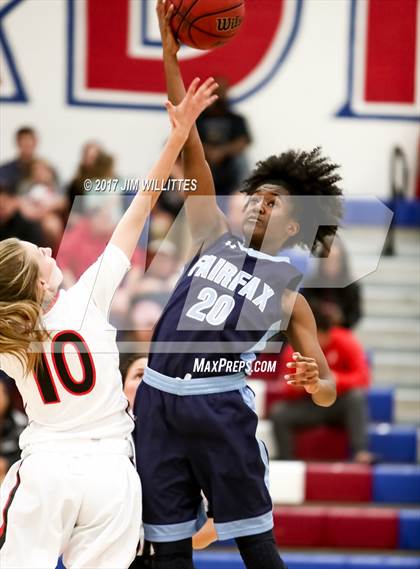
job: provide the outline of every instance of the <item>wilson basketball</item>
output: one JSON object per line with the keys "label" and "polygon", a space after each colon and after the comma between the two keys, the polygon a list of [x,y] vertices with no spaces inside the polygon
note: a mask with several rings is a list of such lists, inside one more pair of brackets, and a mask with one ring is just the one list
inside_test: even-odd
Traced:
{"label": "wilson basketball", "polygon": [[175,9],[171,22],[171,26],[176,38],[183,44],[199,49],[206,50],[220,46],[231,40],[238,32],[243,22],[245,10],[244,1],[238,0],[172,0]]}

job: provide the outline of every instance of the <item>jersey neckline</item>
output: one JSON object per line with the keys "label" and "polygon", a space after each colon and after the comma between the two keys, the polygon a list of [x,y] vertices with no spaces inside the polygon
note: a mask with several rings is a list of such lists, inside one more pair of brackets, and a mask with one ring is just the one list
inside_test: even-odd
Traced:
{"label": "jersey neckline", "polygon": [[273,256],[254,249],[249,247],[245,247],[243,243],[238,240],[238,244],[241,250],[245,252],[249,255],[263,260],[269,260],[275,262],[285,262],[290,264],[290,258],[285,256]]}

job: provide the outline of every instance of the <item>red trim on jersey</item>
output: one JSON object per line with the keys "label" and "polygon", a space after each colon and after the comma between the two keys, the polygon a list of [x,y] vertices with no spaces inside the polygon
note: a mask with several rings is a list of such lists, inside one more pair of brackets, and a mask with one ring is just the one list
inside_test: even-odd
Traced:
{"label": "red trim on jersey", "polygon": [[2,524],[0,528],[0,549],[4,545],[7,526],[7,522],[8,512],[12,503],[13,499],[20,484],[21,480],[19,472],[21,466],[20,464],[16,477],[16,482],[9,494],[2,512]]}

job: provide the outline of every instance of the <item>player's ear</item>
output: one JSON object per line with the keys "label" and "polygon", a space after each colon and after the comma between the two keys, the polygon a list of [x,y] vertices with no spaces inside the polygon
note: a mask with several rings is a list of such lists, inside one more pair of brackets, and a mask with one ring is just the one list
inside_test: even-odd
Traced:
{"label": "player's ear", "polygon": [[48,289],[48,285],[44,278],[39,278],[38,283],[38,285],[42,291],[43,292],[47,291]]}
{"label": "player's ear", "polygon": [[289,236],[290,237],[294,236],[298,234],[300,230],[300,224],[296,221],[294,220],[290,220],[287,225],[287,232]]}

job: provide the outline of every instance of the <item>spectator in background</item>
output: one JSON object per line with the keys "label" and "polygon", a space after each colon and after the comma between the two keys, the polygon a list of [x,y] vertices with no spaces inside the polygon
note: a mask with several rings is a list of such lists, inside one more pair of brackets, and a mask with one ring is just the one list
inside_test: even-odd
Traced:
{"label": "spectator in background", "polygon": [[148,352],[152,335],[153,329],[161,315],[163,307],[157,295],[140,295],[132,299],[127,315],[128,319],[125,329],[120,328],[120,339],[125,342],[131,342],[135,343],[134,349],[143,352]]}
{"label": "spectator in background", "polygon": [[155,207],[149,221],[149,236],[150,240],[154,241],[159,240],[163,240],[171,229],[174,219],[173,215],[166,210],[163,209],[159,207]]}
{"label": "spectator in background", "polygon": [[317,271],[305,281],[301,292],[310,303],[315,302],[322,305],[322,309],[328,313],[334,325],[352,329],[362,316],[362,310],[360,294],[360,285],[356,282],[343,287],[342,285],[352,281],[348,258],[344,245],[339,239],[335,238],[329,252],[325,251],[319,257],[325,256],[318,265]]}
{"label": "spectator in background", "polygon": [[130,412],[132,412],[134,401],[138,386],[139,386],[143,378],[145,368],[147,365],[147,355],[143,353],[139,353],[137,354],[124,354],[120,359],[120,370],[122,378],[124,393],[128,399]]}
{"label": "spectator in background", "polygon": [[[183,191],[163,191],[160,196],[159,200],[153,211],[155,213],[156,208],[163,210],[171,215],[173,219],[177,216],[184,203]],[[170,180],[179,180],[184,178],[181,155],[179,155],[174,165],[170,175]]]}
{"label": "spectator in background", "polygon": [[[65,286],[71,286],[78,279],[87,267],[99,257],[106,245],[118,220],[122,214],[122,200],[120,195],[105,196],[92,194],[85,197],[86,215],[80,216],[76,224],[65,232],[58,255],[58,260],[65,276]],[[140,252],[136,250],[131,261],[133,265],[139,264],[142,256]]]}
{"label": "spectator in background", "polygon": [[139,295],[152,294],[150,293],[160,294],[162,298],[169,299],[169,293],[172,292],[179,277],[181,267],[179,258],[177,248],[168,238],[162,241],[156,240],[149,243],[147,251],[146,267],[146,272],[133,287],[134,294]]}
{"label": "spectator in background", "polygon": [[113,162],[112,157],[104,153],[102,147],[94,141],[90,141],[85,144],[82,149],[81,158],[74,176],[66,190],[66,194],[68,202],[68,212],[71,213],[73,205],[76,212],[80,213],[83,209],[83,205],[82,200],[77,200],[74,205],[77,196],[81,196],[86,194],[84,187],[84,181],[87,179],[93,179],[102,177],[104,170],[112,171],[113,167]]}
{"label": "spectator in background", "polygon": [[[337,401],[330,407],[314,406],[310,398],[306,396],[305,392],[284,382],[284,400],[274,405],[269,413],[272,421],[280,459],[289,460],[294,458],[293,443],[293,430],[300,428],[306,428],[324,425],[340,425],[346,429],[355,462],[362,463],[373,463],[373,456],[368,450],[368,442],[367,433],[368,421],[366,389],[369,385],[369,369],[363,348],[350,330],[332,325],[329,314],[317,305],[311,305],[317,325],[319,343],[324,353],[331,371],[334,374],[337,386]],[[283,376],[291,371],[285,364],[292,361],[292,348],[288,345],[282,355],[279,373]]]}
{"label": "spectator in background", "polygon": [[20,206],[21,200],[18,196],[15,189],[0,181],[0,240],[6,239],[12,237],[16,237],[22,240],[31,242],[42,247],[46,247],[50,245],[44,233],[40,222],[28,219],[20,210]]}
{"label": "spectator in background", "polygon": [[15,135],[15,139],[18,151],[18,155],[15,159],[0,166],[0,181],[4,182],[14,190],[18,192],[23,181],[29,177],[31,165],[35,157],[35,153],[37,145],[37,138],[35,130],[31,127],[26,126],[20,128]]}
{"label": "spectator in background", "polygon": [[27,219],[37,221],[42,224],[43,231],[55,253],[57,251],[64,229],[64,224],[65,214],[67,207],[67,201],[65,197],[60,194],[56,175],[54,170],[47,161],[40,159],[34,159],[31,165],[29,176],[21,185],[21,211]]}
{"label": "spectator in background", "polygon": [[[62,269],[64,286],[69,287],[77,281],[82,274],[102,253],[115,227],[116,223],[123,213],[121,209],[123,197],[117,194],[112,195],[88,194],[84,200],[86,213],[78,215],[76,223],[65,231],[57,256],[57,261]],[[136,288],[144,271],[145,257],[144,252],[138,247],[131,258],[132,268],[126,276],[114,296],[111,309],[111,322],[114,327],[124,329],[126,315],[129,310],[131,299],[136,292]]]}
{"label": "spectator in background", "polygon": [[0,371],[0,481],[5,475],[10,466],[20,458],[19,437],[21,433],[26,426],[27,422],[26,416],[18,410],[14,409],[12,405],[11,388],[12,388],[11,381]]}
{"label": "spectator in background", "polygon": [[197,126],[203,145],[206,157],[212,172],[217,195],[227,195],[236,190],[248,172],[244,152],[251,142],[251,136],[246,121],[244,117],[231,111],[227,95],[228,85],[226,79],[218,77],[217,81],[219,85],[218,93],[218,100],[205,110],[197,121]]}
{"label": "spectator in background", "polygon": [[[54,169],[47,160],[39,158],[34,158],[31,162],[29,169],[28,175],[20,186],[20,194],[24,196],[35,186],[40,185],[44,186],[50,193],[60,199],[59,190],[58,178]],[[60,206],[64,207],[64,201],[61,197]]]}
{"label": "spectator in background", "polygon": [[[151,216],[150,235],[150,240],[159,240],[168,239],[177,245],[178,258],[184,258],[184,263],[189,257],[190,240],[191,236],[186,222],[185,213],[182,209],[186,198],[189,192],[182,190],[179,184],[175,190],[166,190],[161,193],[159,200],[153,211]],[[184,175],[181,154],[175,163],[170,175],[168,182],[184,179]],[[161,215],[162,211],[167,217]]]}

